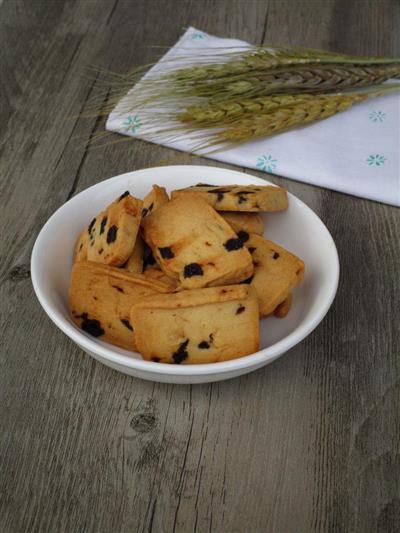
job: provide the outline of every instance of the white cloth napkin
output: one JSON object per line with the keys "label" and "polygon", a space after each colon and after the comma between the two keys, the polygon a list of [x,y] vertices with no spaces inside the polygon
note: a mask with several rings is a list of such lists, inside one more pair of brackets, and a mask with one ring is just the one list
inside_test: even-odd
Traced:
{"label": "white cloth napkin", "polygon": [[[362,197],[394,205],[400,206],[400,94],[395,93],[363,102],[342,113],[308,126],[263,139],[246,143],[237,147],[206,156],[220,161],[259,170]],[[174,65],[174,58],[190,57],[190,61],[196,61],[200,50],[202,58],[206,54],[215,54],[215,49],[221,47],[248,47],[248,43],[239,40],[218,38],[190,27],[181,38],[145,76],[150,76]],[[138,84],[116,107],[109,116],[106,125],[107,130],[147,140],[144,123],[146,119],[137,114],[129,113],[129,94],[138,89]],[[165,146],[184,151],[190,151],[189,144],[185,139],[159,142]]]}

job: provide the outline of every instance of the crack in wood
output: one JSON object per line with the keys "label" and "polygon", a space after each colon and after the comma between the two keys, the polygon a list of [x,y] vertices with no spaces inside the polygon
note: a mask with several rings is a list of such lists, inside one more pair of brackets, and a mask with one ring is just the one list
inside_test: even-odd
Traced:
{"label": "crack in wood", "polygon": [[61,80],[60,85],[61,87],[64,83],[65,79],[70,73],[70,68],[74,60],[83,38],[81,37],[76,44],[70,57],[63,76]]}
{"label": "crack in wood", "polygon": [[[101,120],[103,115],[102,111],[109,98],[110,90],[108,90],[106,95],[102,103],[101,109],[96,119],[92,128],[88,139],[85,146],[84,152],[81,159],[76,172],[71,188],[67,196],[66,202],[75,194],[81,175],[82,169],[87,157],[88,153],[88,149],[90,145],[93,138],[95,132]],[[97,76],[92,86],[93,88],[97,80]],[[86,101],[90,95],[91,91],[89,91]]]}
{"label": "crack in wood", "polygon": [[267,28],[269,11],[270,4],[268,3],[267,5],[265,17],[261,42],[260,44],[263,45],[265,40]]}
{"label": "crack in wood", "polygon": [[114,4],[106,20],[106,25],[107,27],[115,11],[118,4],[119,0],[115,0]]}
{"label": "crack in wood", "polygon": [[153,525],[154,518],[155,514],[157,500],[154,500],[153,507],[152,505],[152,510],[149,524],[148,533],[152,533]]}

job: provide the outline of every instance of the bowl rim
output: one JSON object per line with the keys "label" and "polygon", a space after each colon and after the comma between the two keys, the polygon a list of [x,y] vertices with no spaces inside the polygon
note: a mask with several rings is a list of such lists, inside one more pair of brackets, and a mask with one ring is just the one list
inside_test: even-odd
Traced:
{"label": "bowl rim", "polygon": [[164,165],[166,166],[149,167],[128,172],[112,177],[97,183],[85,189],[59,207],[49,218],[43,226],[36,239],[33,248],[31,258],[31,277],[34,290],[39,301],[45,312],[61,331],[82,348],[120,366],[145,372],[171,375],[184,376],[228,373],[262,364],[266,364],[289,350],[300,342],[314,330],[326,315],[336,295],[339,280],[340,268],[338,253],[334,240],[326,226],[314,211],[292,193],[288,192],[290,203],[294,203],[306,210],[320,226],[332,249],[334,262],[332,266],[332,274],[324,302],[312,318],[302,326],[298,326],[294,331],[279,341],[254,353],[235,359],[215,363],[172,365],[132,358],[126,355],[117,353],[113,350],[112,345],[100,344],[81,333],[74,325],[63,317],[59,318],[58,314],[53,309],[42,289],[37,268],[41,243],[55,218],[61,211],[68,210],[80,195],[87,194],[94,189],[111,182],[125,179],[133,174],[168,169],[172,171],[185,168],[218,170],[222,174],[248,178],[259,184],[277,185],[269,181],[240,171],[205,165]]}

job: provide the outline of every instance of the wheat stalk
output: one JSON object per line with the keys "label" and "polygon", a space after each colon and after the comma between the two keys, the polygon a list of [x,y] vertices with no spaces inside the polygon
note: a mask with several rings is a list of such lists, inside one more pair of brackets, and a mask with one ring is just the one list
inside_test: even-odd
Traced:
{"label": "wheat stalk", "polygon": [[320,94],[372,86],[396,77],[400,75],[400,64],[381,65],[357,67],[350,65],[339,66],[335,65],[324,65],[312,66],[308,65],[286,68],[282,67],[264,72],[259,72],[225,79],[219,78],[193,84],[187,84],[181,83],[177,85],[165,81],[160,84],[158,78],[151,77],[140,83],[130,95],[124,99],[124,106],[125,112],[137,112],[144,108],[150,109],[174,107],[178,106],[184,108],[192,104],[210,104],[219,103],[241,99],[252,99],[278,93],[287,94],[310,93]]}
{"label": "wheat stalk", "polygon": [[[250,47],[237,52],[230,49],[220,49],[212,52],[212,64],[208,53],[194,58],[176,57],[163,61],[164,73],[151,72],[143,78],[145,67],[141,67],[125,75],[107,74],[100,82],[104,83],[107,97],[100,93],[94,95],[86,112],[88,116],[98,115],[101,103],[101,114],[109,114],[120,98],[137,83],[133,90],[124,99],[116,112],[123,116],[129,113],[139,113],[142,120],[140,134],[150,140],[166,139],[170,142],[184,137],[199,142],[198,147],[209,149],[214,146],[238,143],[269,135],[331,116],[362,100],[383,94],[387,88],[378,91],[374,86],[392,78],[400,76],[400,59],[392,58],[356,57],[318,50],[288,48]],[[370,88],[368,95],[354,92],[354,88]]]}
{"label": "wheat stalk", "polygon": [[246,51],[221,53],[215,56],[217,63],[208,63],[188,68],[181,68],[176,70],[171,74],[166,74],[162,79],[185,82],[198,82],[204,80],[223,78],[232,75],[245,74],[255,70],[265,70],[282,66],[312,64],[334,64],[341,65],[350,64],[355,66],[364,65],[399,64],[399,59],[379,57],[367,57],[353,56],[321,50],[283,47],[252,47]]}
{"label": "wheat stalk", "polygon": [[219,104],[196,106],[190,106],[183,111],[179,105],[175,109],[169,108],[168,112],[155,114],[150,111],[146,118],[147,128],[142,131],[143,137],[154,142],[169,143],[184,140],[188,141],[187,150],[191,152],[205,155],[262,137],[266,137],[299,126],[303,126],[332,116],[347,109],[356,104],[365,100],[400,90],[400,84],[381,85],[362,92],[319,94],[272,95],[265,97],[250,99],[237,99]]}
{"label": "wheat stalk", "polygon": [[[188,108],[184,113],[178,113],[176,118],[182,122],[182,136],[188,135],[202,127],[202,143],[194,148],[197,150],[206,150],[219,145],[220,149],[259,138],[282,132],[297,126],[303,126],[332,116],[349,108],[355,104],[387,93],[400,90],[400,84],[381,87],[378,91],[359,93],[341,93],[329,95],[313,95],[309,94],[291,95],[275,95],[260,99],[237,101],[218,105]],[[212,128],[211,132],[207,132],[207,128]]]}
{"label": "wheat stalk", "polygon": [[307,102],[301,102],[294,106],[279,108],[271,112],[242,118],[233,124],[227,125],[225,129],[221,131],[217,134],[218,139],[231,142],[242,142],[279,132],[287,130],[297,125],[303,125],[330,117],[337,113],[347,109],[357,102],[365,100],[368,96],[358,95],[350,96],[342,95],[329,97],[317,97]]}
{"label": "wheat stalk", "polygon": [[[233,123],[239,118],[248,114],[266,114],[283,107],[288,107],[310,103],[316,98],[315,95],[304,93],[302,94],[282,94],[272,95],[250,99],[240,99],[219,103],[221,104],[207,104],[190,106],[183,112],[178,113],[175,118],[183,123],[195,125],[196,124],[200,127],[211,127],[220,124]],[[331,99],[331,96],[320,96],[321,100],[323,98]]]}
{"label": "wheat stalk", "polygon": [[[390,64],[386,65],[360,66],[331,64],[333,65],[304,65],[293,67],[283,67],[222,78],[212,79],[191,84],[175,83],[171,79],[171,84],[153,85],[148,93],[144,86],[138,100],[159,101],[160,102],[188,97],[206,98],[213,102],[219,102],[237,97],[249,98],[282,92],[286,93],[309,92],[323,92],[361,87],[377,84],[400,75],[400,65]],[[149,84],[154,80],[148,80]]]}

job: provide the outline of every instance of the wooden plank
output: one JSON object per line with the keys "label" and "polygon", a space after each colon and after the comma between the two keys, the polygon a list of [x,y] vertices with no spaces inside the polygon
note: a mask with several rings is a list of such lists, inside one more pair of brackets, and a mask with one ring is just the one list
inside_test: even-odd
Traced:
{"label": "wooden plank", "polygon": [[96,116],[86,121],[74,120],[99,88],[94,78],[81,75],[90,63],[121,72],[154,58],[155,51],[147,45],[173,44],[186,26],[193,25],[214,34],[242,38],[256,43],[271,42],[333,47],[347,52],[399,54],[399,5],[389,1],[374,2],[308,1],[252,1],[113,1],[19,2],[7,0],[0,7],[0,43],[7,52],[0,58],[1,92],[0,151],[0,195],[8,200],[0,214],[2,228],[0,278],[1,304],[0,436],[0,531],[85,531],[222,532],[395,531],[399,516],[399,378],[397,321],[400,286],[397,274],[399,231],[396,209],[277,177],[273,180],[290,188],[318,212],[334,235],[341,256],[342,278],[338,296],[327,318],[310,338],[268,368],[232,381],[202,386],[171,386],[145,382],[111,371],[83,354],[46,319],[35,299],[29,279],[29,257],[36,234],[49,215],[73,194],[102,179],[133,169],[168,163],[199,163],[199,159],[141,142],[123,143],[88,152],[87,140],[104,126]]}
{"label": "wooden plank", "polygon": [[[313,456],[308,462],[310,490],[300,497],[304,505],[308,496],[313,501],[311,526],[318,531],[396,531],[399,514],[399,471],[397,430],[399,426],[398,341],[395,336],[395,323],[399,313],[394,306],[400,290],[398,279],[393,278],[400,255],[392,243],[400,241],[398,215],[396,208],[304,185],[282,179],[283,183],[315,209],[330,230],[338,246],[342,273],[338,294],[330,314],[314,335],[303,346],[301,355],[306,375],[314,382],[310,390],[314,411],[312,448]],[[395,27],[399,22],[400,8],[391,2],[323,2],[303,2],[285,25],[288,41],[293,45],[322,46],[348,53],[399,56],[400,44]],[[292,530],[292,516],[282,512],[274,525],[277,531]],[[279,26],[269,18],[267,33],[273,41],[279,37]],[[290,498],[294,492],[289,476],[281,490],[282,497]],[[275,4],[278,21],[284,17],[284,5],[291,9],[292,2]],[[297,23],[307,34],[295,31]]]}

